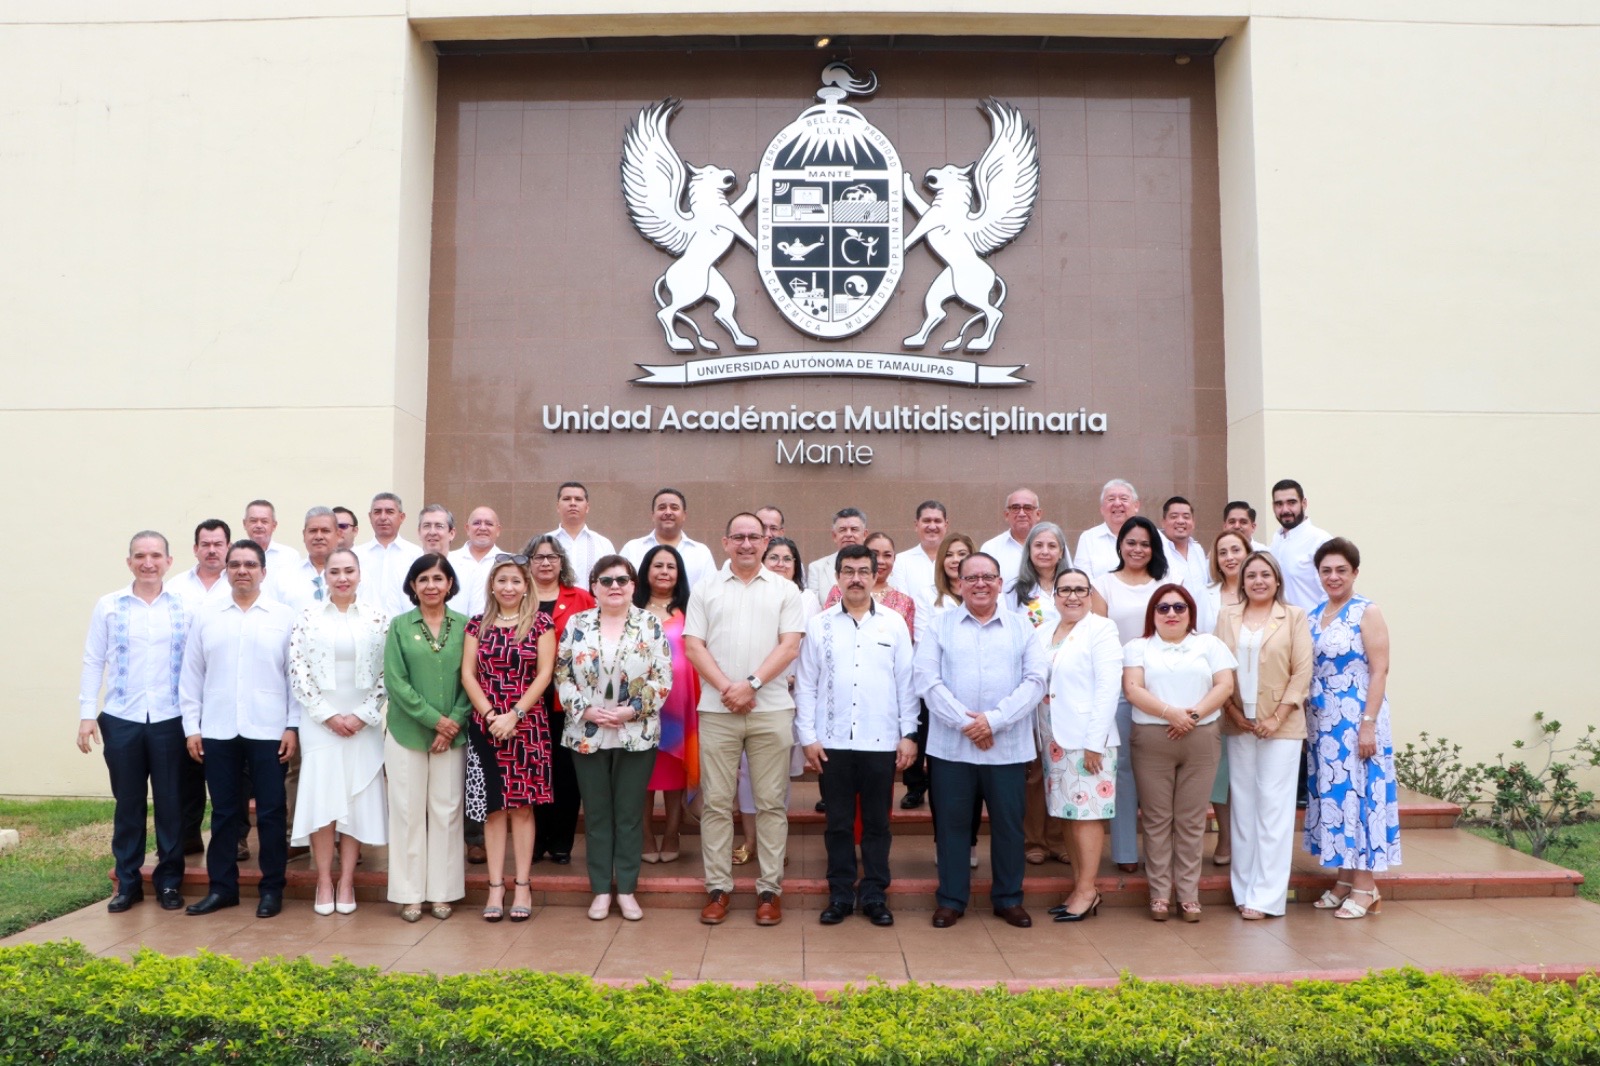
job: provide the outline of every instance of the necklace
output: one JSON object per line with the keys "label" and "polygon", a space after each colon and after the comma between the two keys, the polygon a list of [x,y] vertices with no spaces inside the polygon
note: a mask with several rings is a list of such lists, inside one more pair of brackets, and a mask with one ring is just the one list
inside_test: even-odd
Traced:
{"label": "necklace", "polygon": [[428,634],[426,639],[432,650],[436,653],[440,652],[449,639],[451,628],[451,620],[448,610],[443,616],[438,636],[436,638],[429,629],[425,619],[422,623],[424,633]]}

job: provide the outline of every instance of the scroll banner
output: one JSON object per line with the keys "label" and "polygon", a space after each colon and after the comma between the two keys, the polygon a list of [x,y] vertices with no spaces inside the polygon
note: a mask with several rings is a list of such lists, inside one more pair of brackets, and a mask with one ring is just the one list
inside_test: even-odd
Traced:
{"label": "scroll banner", "polygon": [[924,381],[984,387],[1002,387],[1029,384],[1031,380],[1015,376],[1026,364],[1005,366],[980,364],[972,360],[889,353],[822,351],[744,355],[692,360],[672,365],[638,365],[646,374],[631,381],[645,385],[700,385],[729,381],[796,376],[857,376]]}

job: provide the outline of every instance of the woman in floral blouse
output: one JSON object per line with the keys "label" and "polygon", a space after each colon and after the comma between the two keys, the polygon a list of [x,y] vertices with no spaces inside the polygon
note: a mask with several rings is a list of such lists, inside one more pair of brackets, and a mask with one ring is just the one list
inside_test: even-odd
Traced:
{"label": "woman in floral blouse", "polygon": [[590,919],[603,920],[609,914],[614,879],[618,905],[625,920],[639,920],[643,915],[634,895],[642,860],[645,799],[659,740],[659,710],[672,685],[671,650],[657,617],[632,604],[636,571],[624,557],[610,554],[595,563],[591,588],[599,606],[572,616],[561,639],[557,657],[556,684],[567,715],[561,743],[572,751],[585,815],[587,866],[594,898],[588,912]]}

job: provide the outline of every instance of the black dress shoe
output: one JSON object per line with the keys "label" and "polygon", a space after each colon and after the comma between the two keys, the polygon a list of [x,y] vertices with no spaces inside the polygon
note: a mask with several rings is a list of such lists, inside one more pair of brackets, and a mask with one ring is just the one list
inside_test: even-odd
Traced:
{"label": "black dress shoe", "polygon": [[272,892],[263,892],[260,897],[255,913],[257,918],[270,918],[278,915],[282,908],[282,897],[280,893]]}
{"label": "black dress shoe", "polygon": [[909,810],[919,808],[924,803],[925,793],[921,790],[908,790],[903,797],[900,803],[901,809]]}
{"label": "black dress shoe", "polygon": [[183,845],[183,854],[187,855],[202,854],[205,849],[205,844],[203,839],[199,835],[186,839]]}
{"label": "black dress shoe", "polygon": [[211,891],[197,903],[189,905],[186,909],[186,915],[206,915],[225,908],[239,906],[239,900],[237,896],[223,896]]}
{"label": "black dress shoe", "polygon": [[881,902],[871,902],[863,905],[862,910],[863,915],[870,920],[873,925],[883,927],[892,926],[894,922],[894,917],[885,903]]}
{"label": "black dress shoe", "polygon": [[564,853],[552,852],[550,856],[551,862],[558,865],[569,865],[572,860],[570,852]]}
{"label": "black dress shoe", "polygon": [[170,887],[157,890],[157,899],[163,910],[176,910],[184,907],[184,900],[177,887]]}
{"label": "black dress shoe", "polygon": [[853,913],[854,908],[852,903],[844,902],[830,902],[822,911],[819,916],[820,923],[826,925],[838,924]]}
{"label": "black dress shoe", "polygon": [[144,897],[142,891],[123,891],[119,889],[106,906],[109,913],[121,913],[126,911],[136,904],[142,902]]}
{"label": "black dress shoe", "polygon": [[1032,924],[1031,917],[1020,904],[1007,907],[995,907],[993,913],[1010,925],[1017,928],[1030,928]]}
{"label": "black dress shoe", "polygon": [[948,928],[953,926],[963,917],[963,912],[947,907],[941,907],[936,908],[932,916],[932,925],[936,928]]}

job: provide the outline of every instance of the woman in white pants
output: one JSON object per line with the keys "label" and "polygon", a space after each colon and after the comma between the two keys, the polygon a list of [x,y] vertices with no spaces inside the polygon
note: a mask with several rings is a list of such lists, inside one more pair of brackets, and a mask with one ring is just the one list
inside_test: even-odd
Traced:
{"label": "woman in white pants", "polygon": [[1248,920],[1284,915],[1292,857],[1296,782],[1306,728],[1304,708],[1312,677],[1313,649],[1305,611],[1284,602],[1281,572],[1271,555],[1259,552],[1249,555],[1242,568],[1243,602],[1222,607],[1215,634],[1238,659],[1237,684],[1225,710],[1222,729],[1227,747],[1231,779],[1230,813],[1233,835],[1232,896],[1241,916]]}

